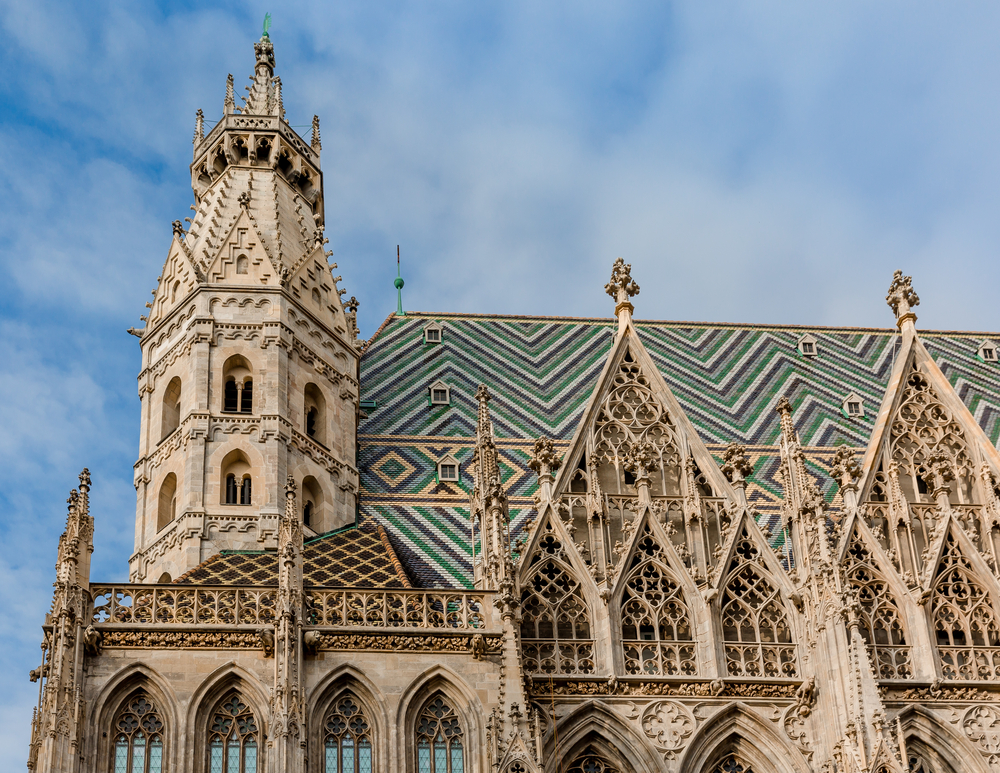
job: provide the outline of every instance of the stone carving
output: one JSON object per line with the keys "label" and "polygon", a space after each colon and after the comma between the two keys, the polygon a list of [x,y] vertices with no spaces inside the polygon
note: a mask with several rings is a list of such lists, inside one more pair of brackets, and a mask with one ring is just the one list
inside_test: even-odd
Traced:
{"label": "stone carving", "polygon": [[785,711],[782,721],[782,726],[788,738],[805,751],[809,751],[809,745],[807,740],[807,736],[805,716],[800,713],[797,705],[793,705]]}
{"label": "stone carving", "polygon": [[898,319],[911,312],[912,307],[919,305],[919,297],[912,287],[912,277],[903,275],[902,270],[896,270],[887,295],[886,301]]}
{"label": "stone carving", "polygon": [[855,450],[840,445],[836,450],[831,462],[830,475],[842,486],[855,481],[860,477],[862,470],[857,460]]}
{"label": "stone carving", "polygon": [[993,705],[980,705],[972,708],[966,713],[962,725],[965,735],[985,754],[1000,754],[1000,711]]}
{"label": "stone carving", "polygon": [[631,279],[631,264],[626,264],[620,256],[614,263],[610,282],[605,285],[605,289],[608,295],[615,299],[617,303],[627,303],[629,298],[638,295],[640,290],[639,285]]}
{"label": "stone carving", "polygon": [[560,466],[561,460],[555,451],[553,441],[545,437],[540,437],[534,442],[533,453],[528,463],[529,468],[541,476],[555,470]]}
{"label": "stone carving", "polygon": [[697,725],[693,717],[681,704],[671,701],[656,701],[646,706],[642,713],[640,723],[644,733],[665,755],[665,759],[673,759],[676,751],[684,747]]}
{"label": "stone carving", "polygon": [[83,640],[85,651],[88,655],[99,655],[102,644],[102,633],[95,629],[92,624],[85,629],[83,636]]}
{"label": "stone carving", "polygon": [[633,697],[696,697],[793,699],[798,686],[793,683],[730,682],[722,680],[679,682],[616,681],[614,685],[602,680],[536,679],[532,684],[532,695],[544,702],[551,696],[588,696],[609,695]]}
{"label": "stone carving", "polygon": [[731,443],[725,448],[721,470],[730,482],[736,482],[747,478],[753,473],[753,467],[747,455],[745,446],[737,443]]}
{"label": "stone carving", "polygon": [[[449,636],[390,634],[332,634],[322,633],[321,638],[320,650],[370,650],[387,651],[472,652],[472,636]],[[502,644],[502,635],[483,635],[484,645],[484,655],[499,652]]]}

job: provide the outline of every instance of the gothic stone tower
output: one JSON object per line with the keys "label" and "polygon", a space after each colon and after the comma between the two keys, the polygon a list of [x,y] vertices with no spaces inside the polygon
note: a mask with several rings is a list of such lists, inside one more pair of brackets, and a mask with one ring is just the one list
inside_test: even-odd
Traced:
{"label": "gothic stone tower", "polygon": [[300,499],[307,538],[354,521],[358,483],[354,449],[358,406],[358,358],[354,300],[345,310],[323,246],[324,211],[318,118],[314,118],[311,143],[305,143],[284,119],[280,79],[274,76],[274,48],[266,34],[255,46],[256,64],[246,98],[239,107],[229,75],[222,119],[205,136],[202,112],[198,110],[191,173],[195,203],[189,229],[175,220],[173,240],[149,309],[146,328],[130,331],[141,339],[142,367],[138,380],[142,406],[140,453],[134,469],[137,498],[135,548],[129,567],[132,581],[170,581],[222,549],[258,549],[276,546],[279,511],[285,506],[280,489],[289,473],[304,481]]}

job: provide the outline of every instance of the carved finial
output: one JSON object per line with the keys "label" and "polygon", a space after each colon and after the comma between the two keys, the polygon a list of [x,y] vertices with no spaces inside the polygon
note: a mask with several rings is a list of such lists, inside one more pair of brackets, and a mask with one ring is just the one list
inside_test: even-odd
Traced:
{"label": "carved finial", "polygon": [[196,113],[196,120],[193,140],[193,144],[198,145],[204,138],[204,117],[202,109],[198,109]]}
{"label": "carved finial", "polygon": [[84,468],[79,475],[80,491],[86,494],[91,485],[91,478],[88,468]]}
{"label": "carved finial", "polygon": [[561,461],[555,452],[553,441],[545,437],[538,437],[534,444],[533,454],[529,461],[528,466],[540,476],[549,474],[560,467]]}
{"label": "carved finial", "polygon": [[781,415],[792,413],[792,406],[786,395],[779,398],[774,410]]}
{"label": "carved finial", "polygon": [[274,91],[274,114],[283,119],[285,115],[283,104],[282,87],[280,76],[273,79]]}
{"label": "carved finial", "polygon": [[648,440],[639,440],[628,448],[624,456],[624,468],[639,478],[647,476],[648,472],[656,469],[659,463],[657,451]]}
{"label": "carved finial", "polygon": [[320,122],[318,115],[314,115],[312,121],[312,129],[311,146],[315,151],[319,152],[321,149]]}
{"label": "carved finial", "polygon": [[605,287],[606,292],[616,300],[615,314],[619,319],[619,335],[631,317],[634,308],[628,299],[639,294],[639,285],[633,281],[630,273],[632,264],[626,264],[620,256],[613,265],[611,280]]}
{"label": "carved finial", "polygon": [[753,471],[753,465],[751,464],[744,445],[733,442],[728,445],[724,452],[721,470],[726,477],[731,483],[745,480]]}
{"label": "carved finial", "polygon": [[911,283],[912,277],[903,275],[902,270],[896,270],[886,298],[887,303],[892,309],[897,318],[897,326],[901,328],[905,321],[915,322],[916,316],[912,311],[913,307],[919,305],[919,297],[913,289]]}
{"label": "carved finial", "polygon": [[294,499],[296,495],[297,486],[294,477],[289,473],[286,478],[285,491],[286,497]]}
{"label": "carved finial", "polygon": [[249,209],[251,198],[249,191],[243,191],[238,197],[238,202],[241,208],[245,210]]}
{"label": "carved finial", "polygon": [[224,114],[228,115],[235,112],[235,103],[234,80],[233,76],[230,72],[227,77],[226,93],[224,103]]}
{"label": "carved finial", "polygon": [[344,303],[344,308],[351,313],[356,313],[360,305],[360,303],[355,296],[351,296],[349,300]]}
{"label": "carved finial", "polygon": [[182,221],[178,220],[174,220],[172,223],[172,227],[174,236],[178,238],[183,239],[185,235],[184,227]]}
{"label": "carved finial", "polygon": [[837,448],[831,463],[830,474],[842,487],[851,484],[861,476],[861,468],[857,461],[854,449],[843,446]]}

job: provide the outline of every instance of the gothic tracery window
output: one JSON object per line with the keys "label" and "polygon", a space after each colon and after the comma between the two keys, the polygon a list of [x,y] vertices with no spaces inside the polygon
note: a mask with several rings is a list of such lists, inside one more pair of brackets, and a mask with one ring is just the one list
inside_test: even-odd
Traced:
{"label": "gothic tracery window", "polygon": [[162,773],[164,769],[164,743],[163,739],[164,725],[161,715],[147,694],[140,691],[124,702],[114,719],[113,726],[114,739],[112,757],[111,773]]}
{"label": "gothic tracery window", "polygon": [[724,757],[711,769],[711,773],[753,773],[751,766],[740,758],[737,754],[729,754]]}
{"label": "gothic tracery window", "polygon": [[869,551],[855,529],[846,557],[845,577],[856,595],[859,603],[860,631],[868,647],[880,679],[903,679],[911,677],[910,651],[907,644],[899,609],[884,578],[878,570]]}
{"label": "gothic tracery window", "polygon": [[626,773],[623,769],[610,761],[596,749],[592,746],[589,746],[580,754],[575,759],[567,770],[567,773]]}
{"label": "gothic tracery window", "polygon": [[768,578],[763,560],[744,527],[729,565],[722,602],[723,637],[729,676],[760,677],[795,677],[797,673],[795,647],[792,643],[791,632],[783,604],[776,588]]}
{"label": "gothic tracery window", "polygon": [[547,520],[533,558],[531,572],[522,585],[521,607],[522,613],[521,632],[525,669],[530,672],[550,674],[571,673],[594,673],[592,632],[588,610],[581,588],[568,563],[563,547]]}
{"label": "gothic tracery window", "polygon": [[629,566],[621,606],[621,627],[626,670],[627,674],[670,675],[692,675],[697,672],[696,657],[689,612],[676,579],[668,568],[664,553],[647,523],[644,528]]}
{"label": "gothic tracery window", "polygon": [[373,765],[372,728],[360,704],[352,694],[347,693],[336,700],[328,712],[323,726],[324,738],[324,773],[372,773]]}
{"label": "gothic tracery window", "polygon": [[418,773],[464,773],[464,759],[463,732],[457,714],[440,694],[427,703],[418,718],[416,731],[417,769]]}
{"label": "gothic tracery window", "polygon": [[237,692],[231,692],[219,705],[210,720],[209,729],[208,768],[209,773],[257,773],[258,769],[259,730],[255,714]]}
{"label": "gothic tracery window", "polygon": [[991,599],[985,588],[976,580],[972,566],[959,550],[953,535],[948,533],[933,588],[932,614],[933,626],[942,665],[942,675],[947,679],[990,680],[1000,678],[1000,630]]}

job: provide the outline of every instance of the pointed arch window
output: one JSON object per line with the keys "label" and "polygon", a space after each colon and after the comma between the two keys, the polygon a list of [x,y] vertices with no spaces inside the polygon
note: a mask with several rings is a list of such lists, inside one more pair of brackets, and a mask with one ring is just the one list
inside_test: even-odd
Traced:
{"label": "pointed arch window", "polygon": [[697,673],[696,651],[689,612],[675,576],[668,568],[666,557],[647,522],[644,526],[626,576],[621,604],[621,630],[626,672],[631,675],[693,675]]}
{"label": "pointed arch window", "polygon": [[611,761],[592,746],[588,746],[583,752],[577,755],[567,770],[567,773],[626,773],[625,769]]}
{"label": "pointed arch window", "polygon": [[416,734],[417,768],[418,773],[464,773],[464,752],[462,727],[455,711],[441,696],[437,696],[427,703],[418,718]]}
{"label": "pointed arch window", "polygon": [[161,713],[144,691],[135,694],[122,704],[113,722],[113,732],[114,738],[110,771],[114,773],[164,773],[164,725]]}
{"label": "pointed arch window", "polygon": [[769,578],[759,551],[744,528],[741,537],[737,542],[728,569],[722,601],[722,619],[725,654],[729,675],[756,678],[797,677],[795,649],[785,609],[777,590]]}
{"label": "pointed arch window", "polygon": [[869,550],[855,529],[845,559],[845,576],[858,601],[859,627],[880,679],[907,679],[911,677],[910,648],[907,644],[900,611],[886,581],[876,567]]}
{"label": "pointed arch window", "polygon": [[751,766],[736,754],[729,754],[724,757],[711,769],[711,773],[753,773]]}
{"label": "pointed arch window", "polygon": [[543,533],[531,563],[532,568],[522,585],[521,606],[522,613],[521,626],[522,648],[525,671],[538,674],[589,674],[594,672],[594,644],[589,611],[583,596],[581,586],[567,562],[562,545],[547,520]]}
{"label": "pointed arch window", "polygon": [[233,692],[221,702],[211,718],[209,727],[208,768],[209,773],[258,773],[259,730],[257,720],[251,709],[238,693]]}
{"label": "pointed arch window", "polygon": [[336,699],[328,712],[323,724],[324,740],[324,773],[373,773],[372,727],[355,695],[348,693]]}
{"label": "pointed arch window", "polygon": [[947,679],[976,680],[994,680],[1000,678],[1000,627],[988,592],[976,579],[972,566],[959,550],[953,535],[949,533],[937,571],[932,593],[932,616],[934,632],[942,666],[942,675]]}

